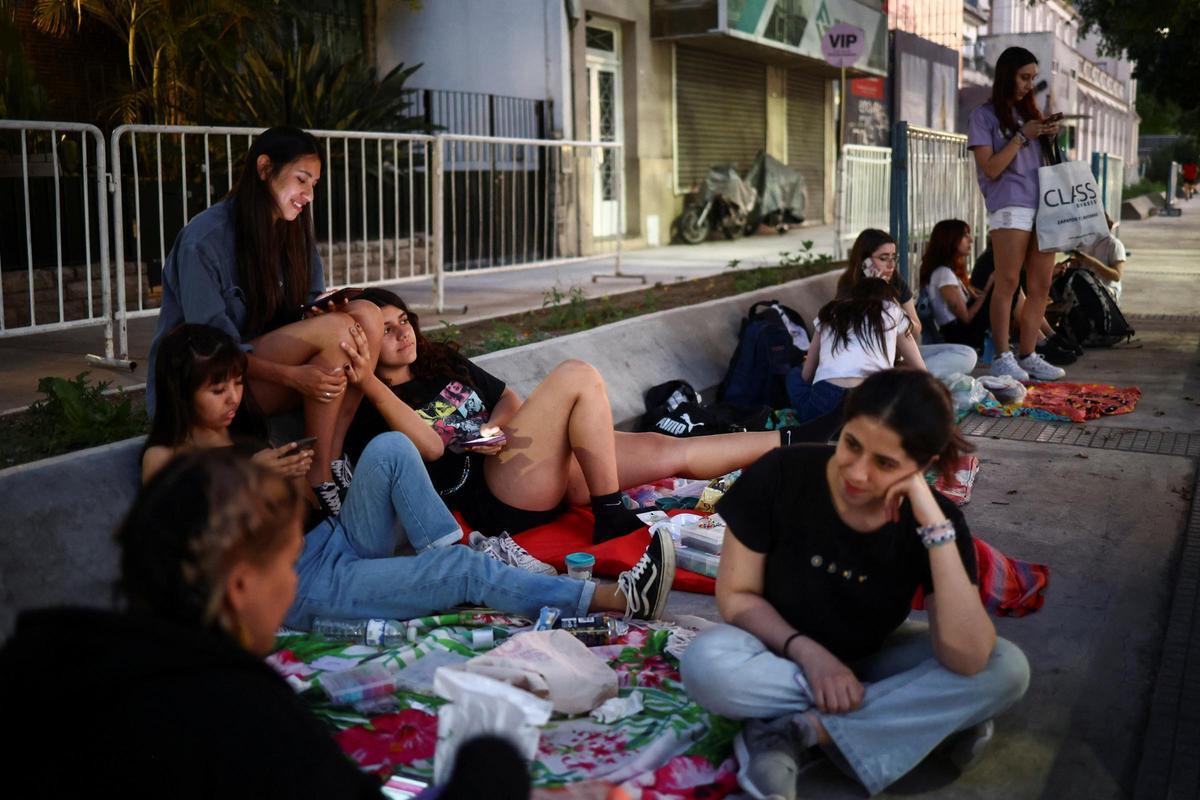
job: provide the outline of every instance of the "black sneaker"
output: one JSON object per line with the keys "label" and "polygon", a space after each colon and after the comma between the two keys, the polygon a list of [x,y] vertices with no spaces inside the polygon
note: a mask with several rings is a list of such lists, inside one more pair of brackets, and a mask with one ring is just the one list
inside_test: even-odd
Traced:
{"label": "black sneaker", "polygon": [[329,517],[334,517],[339,515],[341,510],[342,502],[338,487],[333,481],[324,482],[312,488],[322,511]]}
{"label": "black sneaker", "polygon": [[337,486],[343,499],[348,491],[353,477],[352,466],[349,458],[347,454],[343,453],[342,458],[331,461],[331,469],[333,481]]}
{"label": "black sneaker", "polygon": [[1065,366],[1074,363],[1078,357],[1073,349],[1065,348],[1060,345],[1053,337],[1044,343],[1036,346],[1036,352],[1041,355],[1045,360],[1054,365],[1059,366]]}
{"label": "black sneaker", "polygon": [[625,617],[649,620],[661,618],[676,573],[676,557],[674,543],[668,531],[663,527],[651,534],[651,542],[637,563],[629,570],[620,574],[617,579],[618,588],[626,598],[626,608]]}

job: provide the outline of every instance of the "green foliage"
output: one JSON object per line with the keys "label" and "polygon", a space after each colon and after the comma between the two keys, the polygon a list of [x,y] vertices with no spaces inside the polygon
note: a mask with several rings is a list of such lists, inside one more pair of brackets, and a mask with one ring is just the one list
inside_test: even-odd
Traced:
{"label": "green foliage", "polygon": [[13,12],[0,6],[0,118],[13,119],[44,119],[48,105],[45,90],[36,83],[32,69],[24,56],[19,33],[16,27]]}
{"label": "green foliage", "polygon": [[38,390],[45,397],[31,405],[30,410],[36,429],[41,432],[47,452],[88,447],[131,437],[145,432],[147,421],[144,411],[134,411],[132,401],[120,390],[114,398],[103,395],[111,382],[90,383],[88,372],[84,372],[72,379],[46,377],[39,379]]}
{"label": "green foliage", "polygon": [[1168,176],[1170,164],[1173,161],[1183,164],[1192,161],[1200,162],[1200,142],[1195,138],[1189,136],[1181,138],[1172,144],[1158,149],[1151,154],[1150,163],[1146,172],[1146,178],[1152,181],[1159,182],[1165,186]]}
{"label": "green foliage", "polygon": [[1137,182],[1124,187],[1123,196],[1125,200],[1154,192],[1166,192],[1166,184],[1160,181],[1154,181],[1147,178],[1143,178]]}
{"label": "green foliage", "polygon": [[520,334],[513,326],[506,323],[494,322],[480,344],[483,352],[492,352],[516,347],[524,343]]}
{"label": "green foliage", "polygon": [[557,284],[543,293],[542,309],[548,309],[546,321],[550,328],[569,329],[577,328],[585,325],[587,299],[581,286],[571,286],[565,294]]}
{"label": "green foliage", "polygon": [[424,333],[430,340],[438,342],[456,341],[461,338],[461,329],[458,325],[447,320],[439,320],[442,327],[434,331]]}

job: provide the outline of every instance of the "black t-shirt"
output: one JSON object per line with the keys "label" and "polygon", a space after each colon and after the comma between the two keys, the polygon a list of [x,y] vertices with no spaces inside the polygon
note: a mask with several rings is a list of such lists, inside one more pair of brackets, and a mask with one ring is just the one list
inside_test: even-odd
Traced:
{"label": "black t-shirt", "polygon": [[[464,358],[462,364],[469,380],[456,377],[422,378],[391,387],[392,391],[438,433],[445,446],[444,454],[440,459],[426,464],[433,485],[440,493],[447,493],[459,486],[469,470],[468,454],[459,446],[463,441],[478,438],[480,429],[490,418],[491,411],[499,401],[506,387],[504,382]],[[347,435],[347,453],[356,461],[372,438],[391,429],[373,404],[362,403]]]}
{"label": "black t-shirt", "polygon": [[[928,553],[916,533],[916,524],[909,504],[903,504],[899,522],[887,524],[873,533],[863,534],[848,527],[837,514],[826,480],[826,465],[833,452],[833,447],[800,445],[772,451],[750,466],[715,507],[739,541],[754,552],[767,554],[763,596],[793,627],[821,644],[843,661],[852,661],[878,651],[885,638],[907,618],[917,586],[923,586],[927,595],[933,592]],[[972,539],[961,512],[948,500],[935,492],[937,501],[957,529],[956,543],[968,575],[975,583],[976,567]]]}

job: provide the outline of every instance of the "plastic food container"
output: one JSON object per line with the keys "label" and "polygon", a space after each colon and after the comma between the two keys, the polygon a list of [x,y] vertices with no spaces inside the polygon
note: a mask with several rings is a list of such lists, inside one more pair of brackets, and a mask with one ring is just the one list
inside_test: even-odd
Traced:
{"label": "plastic food container", "polygon": [[319,677],[320,684],[328,695],[332,703],[339,705],[350,705],[372,699],[394,694],[397,688],[396,676],[383,665],[378,663],[368,663],[343,672],[325,673]]}
{"label": "plastic food container", "polygon": [[677,545],[676,550],[676,561],[678,566],[685,569],[710,577],[716,578],[720,559],[719,555],[681,545]]}
{"label": "plastic food container", "polygon": [[567,573],[569,577],[580,580],[590,580],[595,563],[595,557],[587,553],[572,553],[566,556],[565,561],[567,569]]}

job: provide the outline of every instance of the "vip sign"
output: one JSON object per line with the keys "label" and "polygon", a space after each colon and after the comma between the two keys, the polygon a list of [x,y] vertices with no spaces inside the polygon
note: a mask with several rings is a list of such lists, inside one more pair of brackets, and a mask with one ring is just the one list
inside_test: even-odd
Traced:
{"label": "vip sign", "polygon": [[821,38],[821,47],[824,60],[833,66],[845,68],[854,66],[866,49],[866,42],[865,31],[860,27],[846,23],[840,23],[830,27]]}

